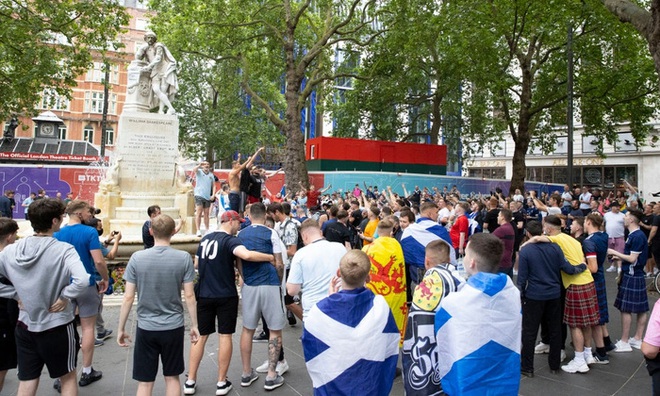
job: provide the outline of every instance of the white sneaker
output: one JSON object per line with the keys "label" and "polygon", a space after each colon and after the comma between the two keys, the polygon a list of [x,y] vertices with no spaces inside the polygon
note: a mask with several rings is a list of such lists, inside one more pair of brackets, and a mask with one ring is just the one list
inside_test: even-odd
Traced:
{"label": "white sneaker", "polygon": [[595,360],[594,356],[591,354],[584,353],[584,355],[585,361],[587,365],[595,364],[596,361]]}
{"label": "white sneaker", "polygon": [[633,337],[630,337],[628,342],[632,348],[641,349],[642,340],[638,340]]}
{"label": "white sneaker", "polygon": [[[289,366],[286,360],[285,360],[277,362],[276,371],[278,375],[283,375],[287,370],[288,372]],[[256,368],[255,371],[259,373],[267,373],[268,371],[268,361],[264,361],[264,363]]]}
{"label": "white sneaker", "polygon": [[572,360],[566,365],[561,366],[561,369],[565,372],[570,373],[574,373],[578,372],[581,373],[585,373],[589,371],[589,368],[586,362],[582,359],[579,362],[577,358],[575,358]]}
{"label": "white sneaker", "polygon": [[615,345],[616,349],[613,350],[613,352],[621,353],[622,352],[631,352],[632,350],[630,343],[626,342],[622,340],[619,340]]}
{"label": "white sneaker", "polygon": [[539,344],[535,347],[534,352],[536,354],[545,354],[549,353],[550,348],[549,344],[544,344],[543,342],[539,342]]}
{"label": "white sneaker", "polygon": [[560,355],[560,362],[563,362],[567,357],[565,350],[562,349]]}
{"label": "white sneaker", "polygon": [[614,265],[612,265],[605,271],[610,272],[615,272],[617,271],[617,267]]}
{"label": "white sneaker", "polygon": [[201,230],[198,230],[196,234],[197,237],[202,237],[202,233]]}

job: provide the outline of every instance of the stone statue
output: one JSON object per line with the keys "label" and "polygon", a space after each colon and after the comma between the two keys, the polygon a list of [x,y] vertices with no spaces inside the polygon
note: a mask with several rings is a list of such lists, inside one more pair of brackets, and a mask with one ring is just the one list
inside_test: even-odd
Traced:
{"label": "stone statue", "polygon": [[175,184],[176,182],[177,193],[186,194],[190,193],[193,189],[192,183],[188,179],[186,172],[183,165],[186,162],[182,159],[178,159],[175,163]]}
{"label": "stone statue", "polygon": [[177,62],[164,44],[157,42],[157,37],[155,33],[148,31],[144,38],[147,44],[143,46],[137,51],[135,56],[136,60],[148,62],[147,66],[142,67],[141,72],[150,74],[152,96],[150,100],[151,107],[159,106],[159,113],[163,113],[166,105],[168,109],[167,114],[177,114],[171,103],[178,89],[177,72]]}
{"label": "stone statue", "polygon": [[122,158],[117,156],[115,163],[107,169],[105,179],[99,183],[99,191],[102,193],[119,192],[119,168]]}

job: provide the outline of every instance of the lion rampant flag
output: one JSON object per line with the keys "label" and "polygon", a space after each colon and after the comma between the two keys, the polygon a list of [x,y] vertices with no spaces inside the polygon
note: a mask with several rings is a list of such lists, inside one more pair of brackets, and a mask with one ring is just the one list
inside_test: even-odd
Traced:
{"label": "lion rampant flag", "polygon": [[364,247],[363,251],[369,256],[371,264],[370,279],[366,286],[368,289],[372,290],[374,294],[383,296],[391,310],[398,328],[401,335],[399,347],[403,346],[403,341],[408,313],[408,308],[406,302],[406,278],[403,252],[400,244],[395,238],[380,236],[371,244]]}

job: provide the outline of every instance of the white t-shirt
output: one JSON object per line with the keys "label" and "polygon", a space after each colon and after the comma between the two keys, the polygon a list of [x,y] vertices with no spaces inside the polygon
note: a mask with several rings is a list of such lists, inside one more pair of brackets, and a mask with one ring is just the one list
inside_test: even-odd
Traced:
{"label": "white t-shirt", "polygon": [[298,250],[292,259],[287,283],[300,284],[302,288],[302,299],[303,317],[306,317],[310,309],[319,301],[328,296],[328,291],[332,277],[337,275],[340,260],[347,252],[346,247],[340,243],[334,242],[330,242],[324,239],[321,239]]}
{"label": "white t-shirt", "polygon": [[450,210],[448,208],[444,207],[438,211],[438,223],[442,223],[442,219],[446,219],[446,221],[448,221],[451,214]]}
{"label": "white t-shirt", "polygon": [[589,192],[584,193],[580,194],[579,198],[580,202],[580,209],[590,209],[590,204],[588,203],[584,203],[581,201],[590,201],[592,196],[593,195]]}
{"label": "white t-shirt", "polygon": [[622,212],[614,213],[610,211],[605,213],[603,217],[605,221],[605,230],[609,238],[620,238],[624,237],[624,233],[625,229],[624,220],[625,215]]}

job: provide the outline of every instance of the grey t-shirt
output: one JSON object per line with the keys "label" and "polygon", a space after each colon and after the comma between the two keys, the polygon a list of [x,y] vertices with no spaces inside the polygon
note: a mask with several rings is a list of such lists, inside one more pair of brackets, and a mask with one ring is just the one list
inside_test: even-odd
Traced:
{"label": "grey t-shirt", "polygon": [[124,280],[137,285],[138,301],[137,309],[138,327],[143,330],[154,331],[172,330],[184,326],[183,306],[181,296],[182,283],[193,282],[195,275],[193,263],[190,254],[168,247],[156,246],[150,249],[136,252],[131,256],[123,276]]}

